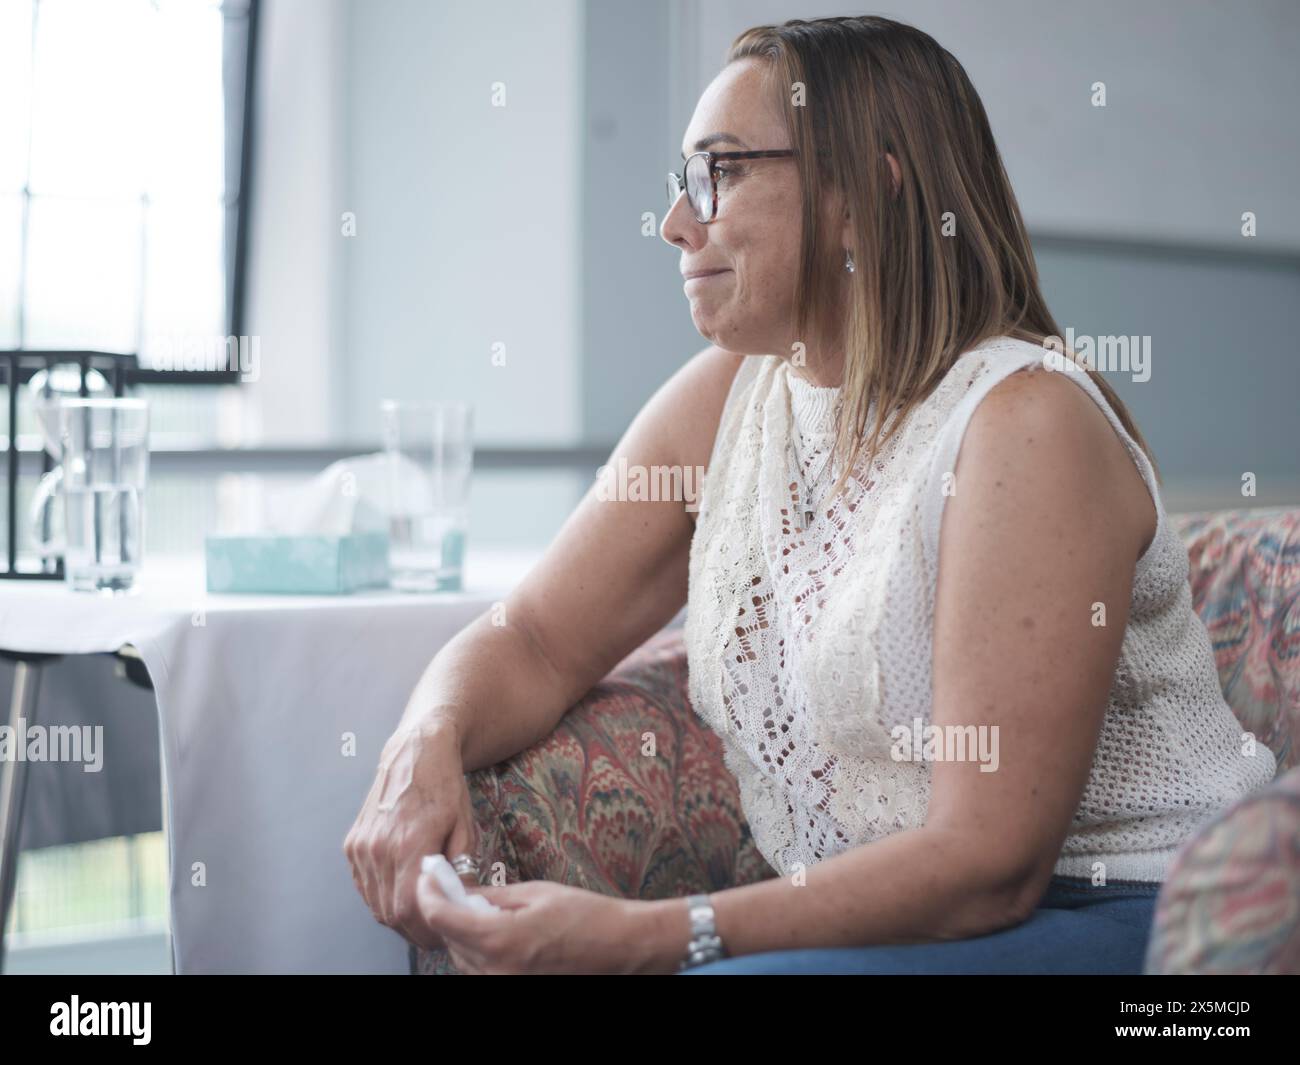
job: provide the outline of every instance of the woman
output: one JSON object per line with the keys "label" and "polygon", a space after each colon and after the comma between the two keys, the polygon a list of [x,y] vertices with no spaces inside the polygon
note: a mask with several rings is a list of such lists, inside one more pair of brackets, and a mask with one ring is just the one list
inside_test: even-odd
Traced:
{"label": "woman", "polygon": [[[1155,897],[1172,854],[1197,825],[1273,776],[1272,755],[1243,756],[1238,725],[1222,698],[1206,632],[1191,608],[1185,551],[1166,520],[1153,465],[1135,424],[1105,381],[1052,351],[1059,330],[1040,296],[1030,245],[980,101],[960,64],[926,34],[885,18],[799,20],[742,33],[694,112],[661,236],[678,250],[694,324],[711,343],[653,396],[619,443],[609,466],[708,468],[701,503],[612,501],[593,487],[503,613],[474,622],[433,659],[386,748],[374,787],[344,845],[359,889],[379,920],[426,948],[446,944],[462,972],[676,972],[693,947],[694,972],[1140,972]],[[756,843],[780,877],[687,900],[622,900],[543,881],[472,889],[502,909],[489,913],[454,907],[419,870],[421,855],[476,852],[465,773],[507,758],[547,735],[575,701],[685,604],[692,706],[721,736]]]}

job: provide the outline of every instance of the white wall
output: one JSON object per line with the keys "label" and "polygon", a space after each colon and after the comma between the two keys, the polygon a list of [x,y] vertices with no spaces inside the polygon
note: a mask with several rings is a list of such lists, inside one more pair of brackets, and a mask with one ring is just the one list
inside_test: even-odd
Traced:
{"label": "white wall", "polygon": [[[356,213],[357,236],[341,239],[345,258],[346,357],[342,367],[348,437],[375,438],[379,403],[384,397],[466,398],[477,404],[476,438],[495,444],[565,444],[579,441],[580,285],[579,171],[583,117],[580,0],[483,0],[473,3],[430,3],[425,0],[374,0],[348,4],[346,195],[339,208]],[[505,85],[505,107],[492,107],[492,85]],[[505,344],[505,366],[492,365],[493,343]]]}
{"label": "white wall", "polygon": [[[581,0],[450,2],[406,0],[263,0],[251,201],[248,331],[261,338],[261,380],[245,387],[246,444],[307,446],[378,441],[378,402],[387,397],[469,399],[476,404],[476,438],[482,445],[565,444],[580,441],[580,169],[583,113]],[[494,82],[505,84],[505,107],[491,106]],[[493,343],[505,344],[505,366],[492,365]],[[343,235],[344,211],[355,217],[355,236]]]}
{"label": "white wall", "polygon": [[246,425],[240,442],[246,445],[321,445],[333,442],[338,430],[335,396],[339,388],[336,367],[341,358],[342,307],[338,299],[342,264],[338,247],[337,206],[341,198],[344,87],[340,73],[345,0],[266,0],[261,7],[257,64],[247,294],[247,333],[260,338],[260,379],[241,386]]}

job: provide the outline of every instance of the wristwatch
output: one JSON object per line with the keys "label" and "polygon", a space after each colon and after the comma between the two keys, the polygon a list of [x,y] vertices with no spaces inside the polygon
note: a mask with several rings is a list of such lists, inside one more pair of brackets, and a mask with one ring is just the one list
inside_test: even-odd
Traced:
{"label": "wristwatch", "polygon": [[688,895],[687,902],[692,936],[687,949],[686,956],[679,967],[680,971],[720,959],[726,956],[725,948],[716,932],[714,910],[707,893]]}

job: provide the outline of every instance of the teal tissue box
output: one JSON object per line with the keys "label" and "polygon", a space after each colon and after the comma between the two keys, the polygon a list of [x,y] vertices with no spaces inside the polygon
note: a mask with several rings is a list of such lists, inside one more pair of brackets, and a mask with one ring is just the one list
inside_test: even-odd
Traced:
{"label": "teal tissue box", "polygon": [[389,538],[385,532],[339,535],[211,535],[205,538],[206,586],[209,593],[336,594],[389,585]]}

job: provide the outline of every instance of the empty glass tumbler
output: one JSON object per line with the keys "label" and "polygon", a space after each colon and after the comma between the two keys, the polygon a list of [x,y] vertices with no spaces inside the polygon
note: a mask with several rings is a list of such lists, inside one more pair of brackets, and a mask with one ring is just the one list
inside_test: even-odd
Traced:
{"label": "empty glass tumbler", "polygon": [[463,564],[469,516],[469,495],[473,456],[471,404],[460,402],[423,402],[386,400],[381,405],[384,447],[388,459],[387,468],[391,587],[406,591],[461,590],[463,583]]}

